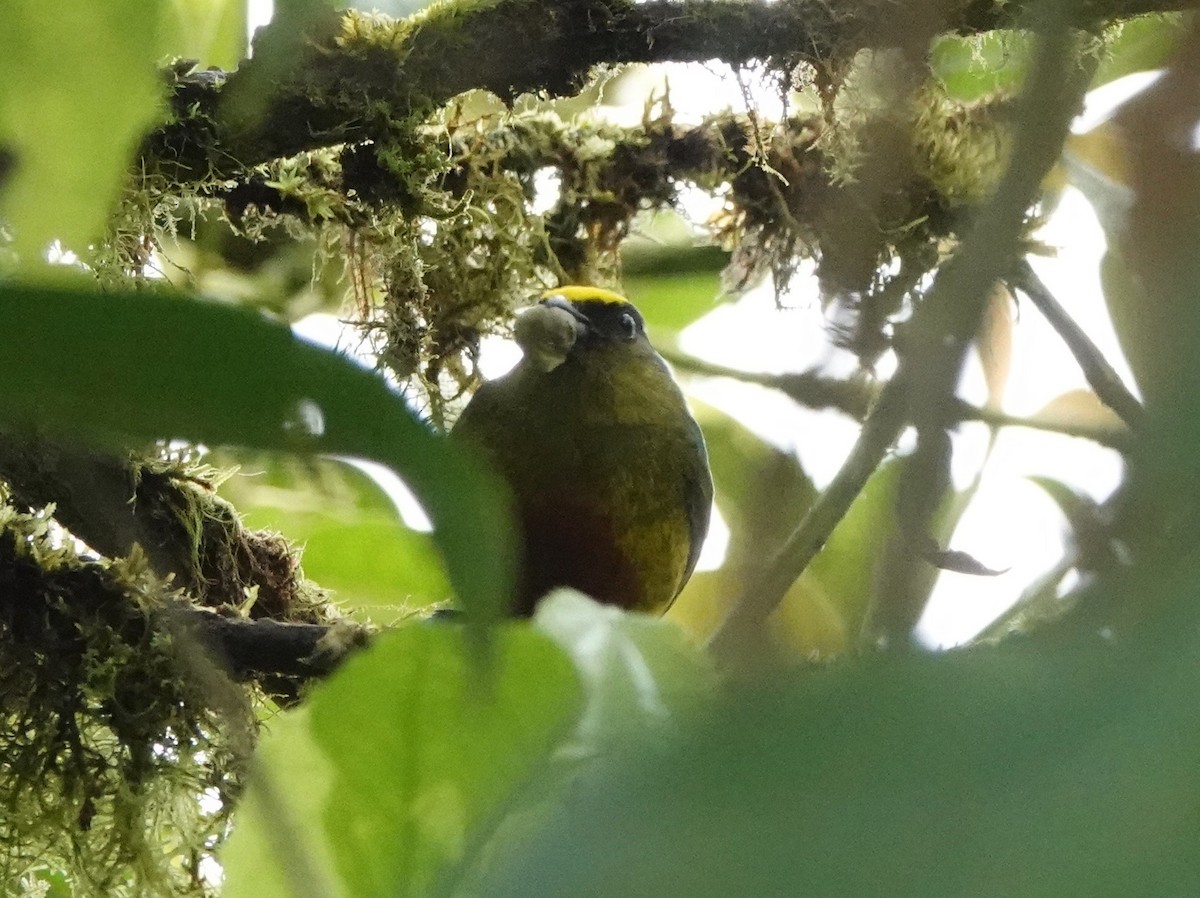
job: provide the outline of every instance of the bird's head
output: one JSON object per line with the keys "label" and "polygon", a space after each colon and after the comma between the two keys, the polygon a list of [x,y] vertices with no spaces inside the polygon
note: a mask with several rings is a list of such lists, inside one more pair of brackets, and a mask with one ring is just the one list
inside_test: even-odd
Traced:
{"label": "bird's head", "polygon": [[529,362],[543,371],[549,372],[563,364],[572,354],[611,344],[632,344],[645,339],[644,321],[636,308],[624,297],[610,290],[588,286],[564,286],[543,292],[539,303],[518,316],[514,329],[514,337]]}

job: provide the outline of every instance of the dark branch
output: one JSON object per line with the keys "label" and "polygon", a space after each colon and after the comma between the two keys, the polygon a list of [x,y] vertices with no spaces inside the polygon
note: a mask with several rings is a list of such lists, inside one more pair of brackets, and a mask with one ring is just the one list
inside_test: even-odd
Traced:
{"label": "dark branch", "polygon": [[[812,371],[778,374],[751,372],[714,363],[667,349],[660,351],[673,365],[689,373],[702,376],[726,377],[780,391],[798,404],[808,408],[836,410],[858,420],[864,420],[882,392],[877,384],[864,380],[827,377]],[[1106,427],[1040,418],[1024,418],[977,406],[955,397],[945,422],[948,427],[963,422],[978,422],[995,427],[1019,427],[1089,440],[1125,453],[1132,451],[1132,439],[1129,431],[1118,426]]]}
{"label": "dark branch", "polygon": [[173,578],[173,587],[186,589],[202,606],[235,608],[244,604],[249,589],[257,592],[253,615],[310,622],[316,619],[311,592],[301,577],[298,551],[279,535],[245,528],[235,510],[200,477],[189,475],[186,465],[131,455],[122,457],[49,442],[30,435],[0,432],[0,479],[8,482],[17,503],[32,509],[54,505],[54,518],[99,554],[113,559],[128,557],[138,545],[158,577]]}
{"label": "dark branch", "polygon": [[190,635],[232,676],[237,680],[258,679],[268,674],[305,679],[324,677],[333,672],[352,651],[367,644],[367,630],[351,623],[325,624],[286,623],[272,620],[253,620],[226,617],[212,612],[180,606],[167,617],[176,630]]}
{"label": "dark branch", "polygon": [[1137,428],[1145,422],[1145,409],[1124,384],[1119,375],[1088,336],[1070,316],[1025,259],[1017,264],[1011,284],[1025,294],[1043,314],[1074,356],[1093,390],[1102,402],[1111,408],[1130,428]]}
{"label": "dark branch", "polygon": [[[626,0],[502,0],[485,4],[444,4],[433,12],[402,23],[344,19],[332,12],[302,23],[282,15],[256,39],[254,57],[225,79],[208,72],[179,78],[174,86],[175,121],[151,135],[143,150],[144,169],[184,181],[230,176],[249,166],[312,149],[384,136],[389,128],[415,114],[420,117],[465,91],[482,88],[508,99],[523,93],[572,94],[598,65],[720,59],[735,65],[760,61],[785,74],[802,61],[837,68],[864,47],[927,46],[929,36],[939,32],[977,33],[1021,23],[1030,0],[915,3],[900,4],[892,0],[861,0],[849,5],[817,0],[786,0],[773,4],[710,0],[635,4]],[[1072,6],[1072,24],[1085,27],[1138,14],[1191,9],[1192,0],[1085,0]]]}

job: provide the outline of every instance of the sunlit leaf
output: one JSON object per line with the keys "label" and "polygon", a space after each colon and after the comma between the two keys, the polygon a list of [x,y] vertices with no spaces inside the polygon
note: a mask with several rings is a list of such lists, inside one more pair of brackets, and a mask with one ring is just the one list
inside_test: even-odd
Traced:
{"label": "sunlit leaf", "polygon": [[244,458],[241,471],[222,484],[219,492],[237,508],[247,527],[278,531],[303,548],[304,574],[329,592],[344,609],[385,625],[415,610],[448,600],[452,595],[443,564],[436,551],[431,534],[410,529],[402,522],[396,507],[375,481],[353,466],[331,459],[308,459],[301,465],[291,456],[258,454]]}
{"label": "sunlit leaf", "polygon": [[1126,432],[1127,427],[1122,419],[1108,406],[1101,402],[1093,391],[1085,389],[1073,389],[1053,398],[1044,406],[1028,417],[1030,421],[1062,428],[1088,428],[1116,433]]}
{"label": "sunlit leaf", "polygon": [[160,98],[164,83],[156,71],[160,4],[149,0],[114,3],[68,3],[52,10],[36,0],[15,0],[5,4],[0,39],[0,144],[12,152],[15,164],[0,193],[0,214],[12,227],[18,251],[26,265],[38,261],[53,239],[78,252],[99,235],[140,136],[162,113]]}
{"label": "sunlit leaf", "polygon": [[1153,14],[1129,19],[1114,26],[1115,35],[1108,41],[1098,69],[1093,81],[1093,88],[1135,72],[1157,69],[1168,63],[1185,30],[1185,20],[1180,16],[1173,14]]}
{"label": "sunlit leaf", "polygon": [[1004,393],[1011,369],[1013,345],[1013,301],[1008,289],[998,285],[992,291],[975,341],[977,346],[987,388],[987,407],[997,409],[1002,406]]}
{"label": "sunlit leaf", "polygon": [[312,696],[304,714],[286,714],[273,721],[236,831],[223,855],[227,877],[226,896],[314,895],[365,898],[424,895],[438,875],[481,851],[498,816],[545,764],[549,753],[578,718],[580,690],[569,660],[550,639],[522,625],[508,625],[496,635],[493,675],[483,689],[465,651],[461,627],[424,623],[391,634],[357,657]]}
{"label": "sunlit leaf", "polygon": [[855,639],[862,627],[872,599],[878,588],[878,569],[885,559],[885,548],[896,535],[895,507],[901,471],[899,462],[891,461],[884,464],[868,481],[824,546],[800,579],[800,583],[813,582],[842,613],[849,634]]}
{"label": "sunlit leaf", "polygon": [[[803,517],[817,493],[795,455],[770,446],[732,418],[708,409],[701,410],[719,508],[731,530],[731,539],[723,567],[717,572],[696,575],[668,615],[702,639],[714,630],[757,571],[766,563]],[[840,617],[840,608],[821,590],[801,581],[784,599],[783,606],[771,621],[778,642],[802,658],[811,654],[832,655],[844,650],[846,629]]]}

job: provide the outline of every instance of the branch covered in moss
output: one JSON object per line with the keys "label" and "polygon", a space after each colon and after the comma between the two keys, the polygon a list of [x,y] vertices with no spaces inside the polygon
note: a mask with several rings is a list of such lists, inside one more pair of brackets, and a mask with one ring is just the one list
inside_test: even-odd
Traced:
{"label": "branch covered in moss", "polygon": [[[891,0],[859,0],[852,4],[832,4],[819,0],[789,0],[768,4],[716,0],[634,3],[629,0],[467,0],[434,5],[429,11],[399,22],[330,12],[303,20],[281,14],[255,41],[255,56],[227,78],[210,72],[177,78],[173,99],[175,121],[152,134],[144,149],[145,168],[181,181],[228,177],[243,168],[308,150],[386,136],[397,122],[424,115],[465,91],[481,88],[509,100],[524,92],[566,96],[579,88],[598,65],[720,59],[737,66],[759,60],[786,74],[803,61],[834,70],[847,64],[859,48],[924,47],[939,32],[977,33],[1019,23],[1030,3],[986,0],[900,5]],[[1073,5],[1074,24],[1086,26],[1139,14],[1191,8],[1190,0],[1091,0]]]}
{"label": "branch covered in moss", "polygon": [[252,615],[317,623],[322,618],[314,590],[303,582],[297,550],[275,533],[245,529],[232,506],[217,496],[204,471],[176,462],[133,456],[117,457],[9,433],[0,435],[0,477],[10,484],[15,499],[30,509],[54,505],[54,518],[103,557],[127,558],[138,545],[154,571],[210,607],[241,607],[253,593]]}
{"label": "branch covered in moss", "polygon": [[181,630],[191,635],[237,680],[258,679],[266,675],[308,679],[324,677],[333,672],[354,650],[367,644],[367,630],[348,621],[331,624],[307,624],[225,617],[211,612],[192,609],[179,609],[174,620]]}

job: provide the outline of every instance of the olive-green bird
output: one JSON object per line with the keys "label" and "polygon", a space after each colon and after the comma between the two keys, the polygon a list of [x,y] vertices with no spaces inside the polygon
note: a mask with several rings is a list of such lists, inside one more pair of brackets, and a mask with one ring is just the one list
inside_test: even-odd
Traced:
{"label": "olive-green bird", "polygon": [[663,359],[648,342],[641,315],[630,302],[613,292],[593,287],[568,286],[545,292],[540,303],[518,316],[513,334],[524,355],[513,371],[480,387],[455,425],[451,438],[477,446],[509,485],[515,498],[522,547],[514,613],[527,616],[545,593],[558,586],[574,587],[602,602],[655,614],[666,610],[692,574],[709,525],[712,484],[703,437]]}

